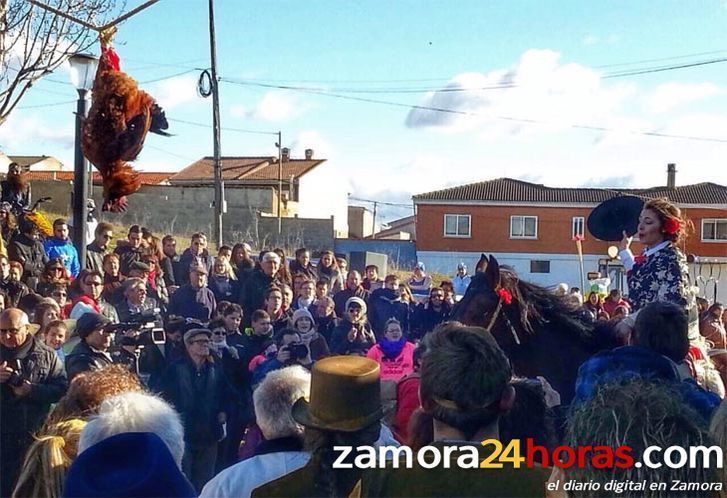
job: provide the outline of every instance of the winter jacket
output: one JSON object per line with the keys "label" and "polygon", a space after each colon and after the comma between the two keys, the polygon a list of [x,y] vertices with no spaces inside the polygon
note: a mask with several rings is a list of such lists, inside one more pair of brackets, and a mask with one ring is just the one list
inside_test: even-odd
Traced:
{"label": "winter jacket", "polygon": [[459,276],[461,275],[455,275],[452,279],[454,293],[457,298],[464,296],[471,281],[471,276],[469,275]]}
{"label": "winter jacket", "polygon": [[12,239],[7,249],[10,260],[20,262],[24,267],[23,279],[30,288],[35,290],[46,265],[49,260],[44,249],[43,245],[40,241],[32,239],[24,234],[21,233]]}
{"label": "winter jacket", "polygon": [[86,264],[86,268],[92,270],[97,271],[102,274],[104,273],[103,266],[103,258],[107,252],[104,248],[103,250],[95,241],[87,245]]}
{"label": "winter jacket", "polygon": [[185,443],[191,447],[205,447],[217,442],[222,437],[222,428],[218,420],[218,414],[227,412],[225,401],[231,399],[233,395],[227,383],[220,367],[212,361],[207,361],[198,369],[191,359],[187,357],[167,367],[160,382],[160,388],[162,396],[173,404],[183,421]]}
{"label": "winter jacket", "polygon": [[119,257],[119,263],[120,273],[125,276],[129,276],[129,269],[132,263],[139,261],[141,261],[144,251],[141,247],[134,249],[128,243],[124,244],[119,243],[114,251]]}
{"label": "winter jacket", "polygon": [[346,312],[345,306],[348,299],[352,297],[358,297],[364,300],[364,302],[368,305],[369,298],[370,294],[362,285],[353,290],[347,288],[335,294],[333,298],[335,306],[335,313],[340,318],[345,318]]}
{"label": "winter jacket", "polygon": [[66,370],[69,380],[72,380],[77,374],[88,371],[92,371],[101,369],[114,363],[109,353],[97,351],[91,348],[86,342],[82,340],[74,348],[70,354],[66,356]]}
{"label": "winter jacket", "polygon": [[167,314],[181,316],[185,318],[195,318],[206,322],[210,319],[216,307],[216,301],[213,293],[209,288],[205,287],[197,289],[188,284],[180,288],[171,296]]}
{"label": "winter jacket", "polygon": [[430,332],[439,324],[447,320],[451,312],[451,306],[447,303],[442,303],[440,310],[437,311],[428,303],[418,305],[414,310],[411,322],[411,326],[410,339],[420,339]]}
{"label": "winter jacket", "polygon": [[168,287],[177,285],[176,282],[174,264],[173,258],[170,258],[165,256],[159,261],[159,265],[163,272],[163,278],[166,286]]}
{"label": "winter jacket", "polygon": [[246,323],[249,323],[249,318],[255,310],[263,308],[265,290],[272,285],[279,282],[276,278],[268,276],[259,268],[252,271],[246,278],[239,292],[238,303],[242,307]]}
{"label": "winter jacket", "polygon": [[187,248],[180,257],[179,264],[179,271],[178,275],[177,284],[179,286],[189,283],[189,269],[193,264],[198,265],[200,264],[206,268],[208,273],[211,273],[213,262],[213,258],[206,249],[201,253],[203,254],[197,256],[193,255],[189,248]]}
{"label": "winter jacket", "polygon": [[80,273],[80,266],[78,253],[72,242],[69,240],[63,240],[55,237],[47,238],[44,244],[44,248],[48,258],[53,259],[60,258],[65,267],[74,279]]}
{"label": "winter jacket", "polygon": [[303,267],[297,260],[293,260],[290,264],[289,268],[291,275],[303,275],[307,277],[314,282],[318,280],[318,274],[314,266],[310,262],[307,266]]}
{"label": "winter jacket", "polygon": [[4,434],[21,434],[29,440],[30,434],[40,427],[51,408],[51,404],[57,402],[65,392],[67,387],[66,375],[63,366],[54,350],[48,347],[33,336],[28,335],[26,342],[18,348],[10,349],[0,345],[0,363],[5,362],[15,369],[14,364],[19,362],[22,377],[30,382],[32,386],[29,395],[18,397],[7,382],[0,384],[0,431]]}
{"label": "winter jacket", "polygon": [[13,307],[17,307],[22,298],[26,296],[31,292],[25,283],[12,281],[8,280],[0,280],[0,287],[8,296],[9,302],[4,304],[8,308]]}
{"label": "winter jacket", "polygon": [[329,295],[332,296],[344,289],[344,279],[341,273],[338,269],[331,268],[327,268],[319,266],[317,269],[318,273],[319,279],[327,279],[329,282]]}
{"label": "winter jacket", "polygon": [[409,331],[409,305],[399,299],[399,292],[390,289],[382,288],[374,291],[369,298],[368,303],[368,318],[373,330],[377,337],[383,336],[386,321],[391,318],[395,318],[400,322],[402,330],[406,335]]}
{"label": "winter jacket", "polygon": [[[365,355],[370,348],[374,345],[376,341],[372,331],[368,323],[358,324],[354,324],[347,319],[342,321],[340,325],[335,328],[332,334],[330,349],[333,354],[345,355],[350,354],[361,355]],[[355,328],[359,330],[359,334],[353,341],[349,341],[348,335],[351,328]]]}
{"label": "winter jacket", "polygon": [[223,300],[232,302],[236,297],[236,281],[229,278],[229,277],[217,275],[210,275],[208,286],[215,296],[215,297],[218,302]]}

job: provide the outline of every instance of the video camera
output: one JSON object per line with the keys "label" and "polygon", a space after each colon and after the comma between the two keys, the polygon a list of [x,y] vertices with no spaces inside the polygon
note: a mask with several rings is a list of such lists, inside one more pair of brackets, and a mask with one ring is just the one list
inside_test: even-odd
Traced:
{"label": "video camera", "polygon": [[108,332],[122,332],[120,333],[136,332],[132,335],[128,335],[124,334],[121,338],[119,343],[123,346],[143,346],[152,343],[159,345],[165,344],[166,338],[164,329],[157,324],[161,322],[159,308],[152,308],[130,316],[127,321],[109,325],[104,328]]}
{"label": "video camera", "polygon": [[290,352],[290,360],[294,360],[303,359],[308,356],[308,348],[305,344],[297,343],[293,343],[283,347]]}

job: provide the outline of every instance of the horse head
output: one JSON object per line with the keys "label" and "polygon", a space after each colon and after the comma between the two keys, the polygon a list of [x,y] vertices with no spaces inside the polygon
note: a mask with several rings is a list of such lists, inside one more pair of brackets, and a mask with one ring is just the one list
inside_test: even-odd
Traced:
{"label": "horse head", "polygon": [[487,257],[484,252],[476,266],[476,273],[472,276],[470,285],[461,300],[456,304],[452,315],[453,319],[468,325],[474,325],[482,327],[487,327],[487,319],[497,306],[500,298],[496,292],[501,286],[500,265],[494,256]]}

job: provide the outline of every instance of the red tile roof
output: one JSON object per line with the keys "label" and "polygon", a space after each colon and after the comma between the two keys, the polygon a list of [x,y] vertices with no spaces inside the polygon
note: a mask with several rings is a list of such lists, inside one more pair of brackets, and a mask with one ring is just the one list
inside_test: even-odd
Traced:
{"label": "red tile roof", "polygon": [[[248,181],[254,182],[277,181],[279,172],[277,158],[265,156],[267,157],[221,157],[223,180],[228,181],[235,181],[244,183]],[[213,157],[203,157],[170,178],[170,182],[181,182],[210,183],[213,179]],[[283,179],[302,176],[326,160],[324,159],[314,159],[308,160],[292,158],[283,162],[282,173]]]}
{"label": "red tile roof", "polygon": [[718,204],[724,206],[727,202],[727,186],[708,182],[671,188],[664,186],[642,189],[604,188],[556,188],[509,178],[502,178],[464,185],[421,194],[413,196],[414,201],[451,201],[455,204],[459,201],[470,202],[518,202],[596,204],[618,195],[624,194],[640,196],[648,198],[666,197],[675,203],[688,204]]}
{"label": "red tile roof", "polygon": [[[74,179],[74,172],[70,171],[31,171],[26,173],[28,180],[44,181],[42,180],[71,181]],[[176,173],[170,172],[139,172],[142,185],[156,185],[164,183]],[[101,184],[101,174],[94,170],[93,175],[93,182]]]}

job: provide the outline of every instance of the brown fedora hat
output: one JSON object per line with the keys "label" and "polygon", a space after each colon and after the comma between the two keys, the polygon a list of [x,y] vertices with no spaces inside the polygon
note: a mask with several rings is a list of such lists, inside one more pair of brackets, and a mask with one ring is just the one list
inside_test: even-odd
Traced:
{"label": "brown fedora hat", "polygon": [[314,364],[311,373],[311,381],[310,402],[301,397],[292,407],[293,418],[303,426],[331,431],[352,432],[364,429],[382,418],[383,414],[381,403],[380,382],[380,369],[378,363],[365,357],[355,356],[335,356],[322,359]]}

